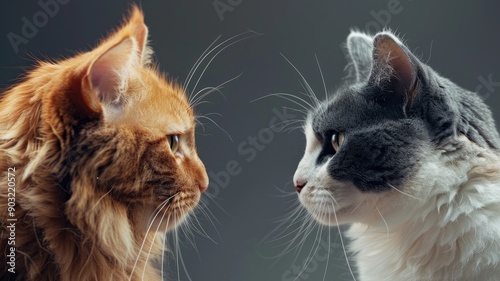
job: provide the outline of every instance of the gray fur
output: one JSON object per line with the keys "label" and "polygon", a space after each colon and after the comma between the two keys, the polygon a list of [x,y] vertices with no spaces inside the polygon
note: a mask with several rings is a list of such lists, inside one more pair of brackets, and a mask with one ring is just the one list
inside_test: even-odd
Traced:
{"label": "gray fur", "polygon": [[[346,41],[356,75],[356,85],[346,85],[335,93],[335,97],[312,112],[312,123],[314,132],[323,144],[323,149],[316,162],[323,162],[330,156],[337,154],[329,163],[329,173],[334,179],[353,182],[361,191],[382,191],[398,185],[411,176],[418,168],[423,146],[440,147],[462,133],[479,146],[499,151],[500,145],[500,137],[496,129],[491,112],[477,94],[463,89],[447,79],[440,76],[428,66],[419,61],[392,33],[384,32],[371,37],[353,31]],[[334,132],[345,132],[345,141],[339,151],[335,152],[331,147],[331,138]]]}

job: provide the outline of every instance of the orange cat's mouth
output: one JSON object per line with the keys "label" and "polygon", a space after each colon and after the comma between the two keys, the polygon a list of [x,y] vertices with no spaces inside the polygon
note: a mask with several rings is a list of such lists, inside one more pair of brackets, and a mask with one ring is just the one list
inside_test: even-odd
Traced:
{"label": "orange cat's mouth", "polygon": [[197,205],[200,199],[201,194],[198,192],[181,191],[172,196],[158,205],[145,207],[141,212],[142,214],[138,216],[138,226],[145,232],[165,232],[174,228],[185,220],[185,219]]}

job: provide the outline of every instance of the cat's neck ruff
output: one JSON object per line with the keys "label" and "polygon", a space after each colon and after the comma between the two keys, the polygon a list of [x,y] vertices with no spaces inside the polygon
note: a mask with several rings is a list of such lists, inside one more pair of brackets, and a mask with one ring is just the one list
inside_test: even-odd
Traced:
{"label": "cat's neck ruff", "polygon": [[383,199],[376,206],[381,212],[378,221],[369,224],[363,223],[354,223],[347,234],[352,238],[351,249],[356,255],[360,280],[365,281],[393,280],[418,281],[422,280],[487,281],[500,280],[500,187],[500,156],[495,152],[481,148],[470,142],[461,136],[458,141],[433,151],[411,181],[414,198],[407,197],[407,202],[389,210],[385,209]]}

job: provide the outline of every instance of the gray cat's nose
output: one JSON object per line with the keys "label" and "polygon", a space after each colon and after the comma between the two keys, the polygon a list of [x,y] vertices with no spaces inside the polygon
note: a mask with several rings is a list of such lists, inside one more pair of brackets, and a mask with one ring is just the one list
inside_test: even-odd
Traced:
{"label": "gray cat's nose", "polygon": [[298,179],[294,181],[294,184],[297,192],[300,193],[302,189],[307,183],[307,181],[303,179]]}

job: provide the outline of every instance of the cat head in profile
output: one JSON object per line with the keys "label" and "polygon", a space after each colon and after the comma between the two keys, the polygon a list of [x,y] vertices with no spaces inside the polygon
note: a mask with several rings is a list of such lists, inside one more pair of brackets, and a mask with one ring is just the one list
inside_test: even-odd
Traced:
{"label": "cat head in profile", "polygon": [[144,23],[142,12],[134,7],[130,17],[126,24],[92,51],[81,55],[62,64],[66,85],[58,83],[55,87],[63,87],[64,97],[53,94],[47,106],[52,113],[67,114],[66,131],[73,132],[71,155],[71,196],[67,205],[81,206],[82,198],[89,196],[102,196],[107,193],[106,197],[139,213],[142,207],[148,222],[153,212],[161,208],[167,215],[164,221],[173,226],[198,203],[201,193],[208,187],[208,178],[203,164],[197,154],[195,144],[195,113],[188,102],[185,91],[174,82],[167,79],[152,66],[150,59],[152,51],[147,45],[148,30]]}
{"label": "cat head in profile", "polygon": [[[16,246],[33,260],[31,264],[44,265],[39,268],[19,263],[19,270],[30,268],[29,276],[53,276],[64,274],[64,280],[89,280],[94,279],[119,280],[142,272],[142,266],[134,272],[133,266],[145,262],[153,249],[153,257],[163,253],[162,243],[156,242],[156,232],[163,232],[176,226],[195,208],[203,191],[208,187],[208,178],[204,165],[197,155],[195,143],[195,114],[183,88],[161,74],[151,61],[152,52],[147,43],[148,32],[141,9],[134,6],[126,22],[92,50],[58,62],[40,62],[38,66],[27,74],[25,80],[5,92],[0,103],[0,153],[2,170],[7,172],[7,167],[15,167],[18,173],[16,214],[19,218]],[[114,271],[104,271],[106,262],[113,264]]]}
{"label": "cat head in profile", "polygon": [[294,182],[301,202],[317,221],[330,225],[357,222],[371,223],[382,218],[399,220],[402,214],[408,214],[418,205],[440,192],[449,192],[447,183],[465,178],[468,172],[466,167],[455,163],[465,163],[472,152],[466,152],[465,146],[495,150],[500,147],[500,141],[489,109],[476,94],[462,89],[438,74],[422,62],[391,32],[385,31],[372,36],[354,30],[347,38],[350,76],[346,84],[309,112],[304,128],[307,142],[305,152],[294,175]]}

